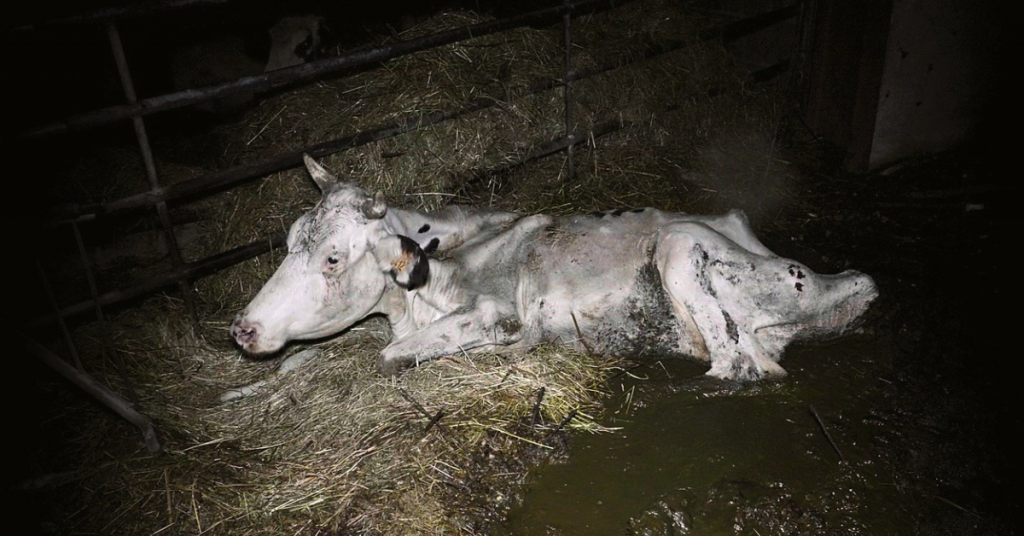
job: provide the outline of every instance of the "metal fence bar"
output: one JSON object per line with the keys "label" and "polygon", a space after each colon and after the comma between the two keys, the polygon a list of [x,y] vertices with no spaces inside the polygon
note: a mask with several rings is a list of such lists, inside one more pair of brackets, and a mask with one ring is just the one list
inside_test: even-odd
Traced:
{"label": "metal fence bar", "polygon": [[56,320],[88,312],[98,305],[106,306],[140,297],[171,286],[180,279],[195,279],[211,274],[272,250],[285,244],[286,235],[282,233],[269,239],[262,239],[182,266],[134,285],[107,292],[94,299],[86,300],[60,309],[53,314],[36,317],[25,324],[24,328],[34,328],[50,324]]}
{"label": "metal fence bar", "polygon": [[[195,196],[201,196],[261,176],[302,165],[302,153],[308,153],[319,158],[345,150],[403,134],[501,104],[498,100],[488,97],[480,97],[469,101],[459,109],[448,111],[437,111],[411,116],[401,120],[291,151],[257,162],[237,166],[149,191],[101,204],[68,204],[51,209],[51,221],[47,224],[54,225],[70,221],[85,222],[124,211],[142,208],[161,201],[168,202]],[[514,99],[532,95],[553,89],[564,84],[563,80],[549,79],[536,82],[525,90],[516,92],[509,98]],[[583,72],[572,72],[569,76],[570,81],[581,80],[624,65],[627,61],[611,62]]]}
{"label": "metal fence bar", "polygon": [[[114,23],[107,23],[107,32],[126,98],[130,104],[136,104],[137,98],[118,30]],[[132,122],[144,163],[149,184],[152,190],[159,190],[160,186],[155,164],[144,123],[142,115],[132,115]],[[183,265],[183,260],[177,242],[167,209],[166,202],[158,201],[155,205],[162,228],[167,247],[171,255],[172,267],[177,269]],[[179,289],[186,304],[187,309],[193,321],[198,324],[198,315],[190,292],[187,280],[181,278],[178,282]]]}
{"label": "metal fence bar", "polygon": [[[546,20],[554,20],[569,8],[563,5],[438,33],[292,67],[240,78],[234,81],[198,89],[190,89],[85,113],[38,127],[22,133],[23,137],[45,136],[104,125],[133,116],[141,116],[182,107],[240,92],[261,90],[301,81],[310,81],[329,74],[382,62],[408,54],[457,42],[466,39],[484,36]],[[584,0],[569,5],[577,12],[591,12],[627,3],[633,0]]]}
{"label": "metal fence bar", "polygon": [[72,336],[63,316],[59,314],[59,307],[58,303],[40,262],[38,258],[34,258],[36,270],[50,306],[53,311],[57,314],[57,321],[59,329],[74,362],[77,370],[84,373],[84,369],[81,362],[77,349]]}
{"label": "metal fence bar", "polygon": [[[240,165],[149,191],[104,203],[79,204],[75,203],[52,207],[49,221],[44,225],[55,225],[72,221],[85,222],[124,211],[134,210],[162,201],[169,202],[189,197],[205,195],[248,180],[302,165],[301,154],[306,153],[322,158],[334,153],[403,134],[501,104],[503,102],[490,97],[481,97],[469,101],[459,109],[448,111],[437,111],[411,116],[404,119],[288,152],[257,162]],[[511,95],[509,100],[529,96],[563,86],[566,81],[572,82],[582,80],[639,61],[645,60],[682,48],[684,43],[677,47],[648,52],[638,58],[631,59],[627,58],[605,63],[584,71],[570,71],[565,80],[555,79],[539,80],[528,87]]]}
{"label": "metal fence bar", "polygon": [[100,9],[82,14],[69,16],[36,23],[32,23],[12,28],[8,31],[31,31],[46,28],[90,24],[133,17],[144,16],[199,5],[213,5],[226,3],[230,0],[151,0],[131,4]]}
{"label": "metal fence bar", "polygon": [[[563,31],[563,42],[565,50],[564,61],[563,89],[564,103],[564,136],[570,140],[575,134],[575,129],[572,112],[573,106],[571,77],[573,73],[571,20],[573,12],[572,6],[569,0],[565,0],[564,4],[565,10],[562,21]],[[567,179],[571,180],[575,177],[574,156],[574,144],[570,144],[566,147],[567,165],[567,173],[563,180]]]}
{"label": "metal fence bar", "polygon": [[[301,165],[301,153],[306,152],[322,157],[343,150],[406,133],[496,105],[500,102],[486,97],[471,101],[458,110],[423,114],[361,132],[326,141],[300,150],[284,153],[259,162],[237,166],[171,185],[105,203],[68,204],[51,208],[50,225],[72,221],[84,222],[122,211],[138,209],[161,201],[169,202],[183,198],[202,195],[261,176]],[[520,98],[555,88],[567,82],[579,81],[629,64],[649,59],[686,47],[689,43],[679,42],[673,46],[645,51],[638,57],[617,59],[583,71],[570,70],[564,80],[544,80],[531,85],[527,90],[517,93],[510,98]],[[706,32],[702,36],[702,40],[725,38],[734,39],[769,26],[792,16],[794,8],[788,7],[765,14],[754,16],[755,25],[747,19],[728,24],[721,28]],[[754,76],[753,82],[767,81],[789,66],[780,62],[772,76]]]}
{"label": "metal fence bar", "polygon": [[81,372],[68,364],[60,357],[26,335],[22,334],[24,348],[38,357],[47,365],[81,388],[94,398],[108,407],[137,427],[142,433],[145,444],[150,452],[159,452],[161,448],[152,423],[144,416],[133,409],[132,405],[95,380],[87,374]]}
{"label": "metal fence bar", "polygon": [[109,359],[113,362],[124,385],[129,398],[133,403],[137,403],[138,399],[132,383],[126,373],[123,360],[120,354],[113,349],[104,314],[102,307],[97,299],[99,293],[91,265],[92,264],[85,246],[78,224],[73,222],[71,225],[87,281],[91,297],[95,303],[94,312],[101,328],[101,341],[102,355],[105,360]]}
{"label": "metal fence bar", "polygon": [[699,36],[700,40],[722,39],[723,41],[728,42],[764,29],[773,26],[797,15],[802,2],[798,2],[788,6],[742,19],[702,32]]}

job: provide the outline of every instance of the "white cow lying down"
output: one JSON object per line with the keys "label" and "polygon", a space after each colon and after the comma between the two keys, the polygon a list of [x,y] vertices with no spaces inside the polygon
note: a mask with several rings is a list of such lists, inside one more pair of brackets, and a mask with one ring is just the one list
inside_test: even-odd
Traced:
{"label": "white cow lying down", "polygon": [[394,335],[378,363],[381,373],[391,374],[438,357],[466,352],[524,350],[544,342],[558,342],[597,354],[632,356],[683,356],[709,363],[708,375],[745,381],[786,374],[778,363],[787,344],[794,340],[837,336],[850,329],[879,293],[871,277],[855,271],[823,276],[794,261],[777,256],[756,240],[742,212],[733,211],[723,216],[701,216],[642,209],[573,216],[522,215],[485,209],[450,207],[434,214],[388,208],[384,197],[341,182],[307,155],[305,164],[324,195],[318,204],[292,224],[287,240],[288,253],[280,267],[229,329],[242,349],[254,355],[276,352],[289,341],[333,335],[376,312],[387,316]]}

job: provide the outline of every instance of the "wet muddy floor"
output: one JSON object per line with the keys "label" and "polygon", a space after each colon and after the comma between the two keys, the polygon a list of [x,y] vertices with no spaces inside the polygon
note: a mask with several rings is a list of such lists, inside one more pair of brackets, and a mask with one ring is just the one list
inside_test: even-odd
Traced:
{"label": "wet muddy floor", "polygon": [[959,152],[869,177],[821,177],[821,184],[809,186],[807,206],[786,216],[790,222],[765,236],[770,248],[825,273],[853,267],[875,276],[882,292],[861,332],[829,343],[792,346],[782,363],[790,374],[780,381],[751,385],[730,384],[702,378],[702,369],[689,363],[648,361],[611,381],[606,424],[620,428],[614,433],[571,437],[566,456],[548,460],[527,475],[498,534],[563,536],[720,534],[781,535],[1001,535],[1018,533],[1020,484],[1014,476],[1021,451],[1019,403],[1015,401],[1016,355],[1004,342],[1010,314],[1004,268],[1005,194],[977,153]]}
{"label": "wet muddy floor", "polygon": [[[562,535],[619,535],[631,529],[635,533],[670,534],[691,529],[700,534],[733,534],[737,528],[766,530],[773,534],[811,531],[833,526],[875,534],[896,532],[910,522],[891,506],[899,492],[873,458],[871,437],[871,396],[878,396],[879,358],[887,350],[864,336],[841,344],[793,349],[787,357],[790,377],[774,384],[738,388],[700,377],[701,371],[670,364],[633,370],[641,379],[623,378],[611,403],[619,406],[609,424],[622,427],[617,433],[582,437],[574,442],[568,463],[549,464],[531,475],[521,507],[510,514],[509,532],[529,535],[538,525]],[[836,443],[834,448],[823,433],[818,418]]]}

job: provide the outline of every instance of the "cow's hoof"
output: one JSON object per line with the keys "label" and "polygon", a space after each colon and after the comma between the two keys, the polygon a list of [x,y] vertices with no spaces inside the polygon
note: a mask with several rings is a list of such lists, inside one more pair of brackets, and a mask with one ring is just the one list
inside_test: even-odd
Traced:
{"label": "cow's hoof", "polygon": [[410,360],[381,358],[378,362],[378,366],[377,366],[379,374],[386,377],[396,376],[407,369],[412,368],[414,362]]}

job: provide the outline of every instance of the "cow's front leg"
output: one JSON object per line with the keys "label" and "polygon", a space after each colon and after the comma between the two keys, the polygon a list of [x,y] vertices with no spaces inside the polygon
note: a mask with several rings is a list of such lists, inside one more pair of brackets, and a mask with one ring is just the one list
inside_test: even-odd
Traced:
{"label": "cow's front leg", "polygon": [[429,361],[435,358],[464,352],[485,350],[492,347],[507,346],[522,339],[522,325],[511,306],[502,307],[492,299],[478,299],[473,305],[455,311],[393,342],[383,349],[378,368],[382,375],[394,375],[403,370]]}

